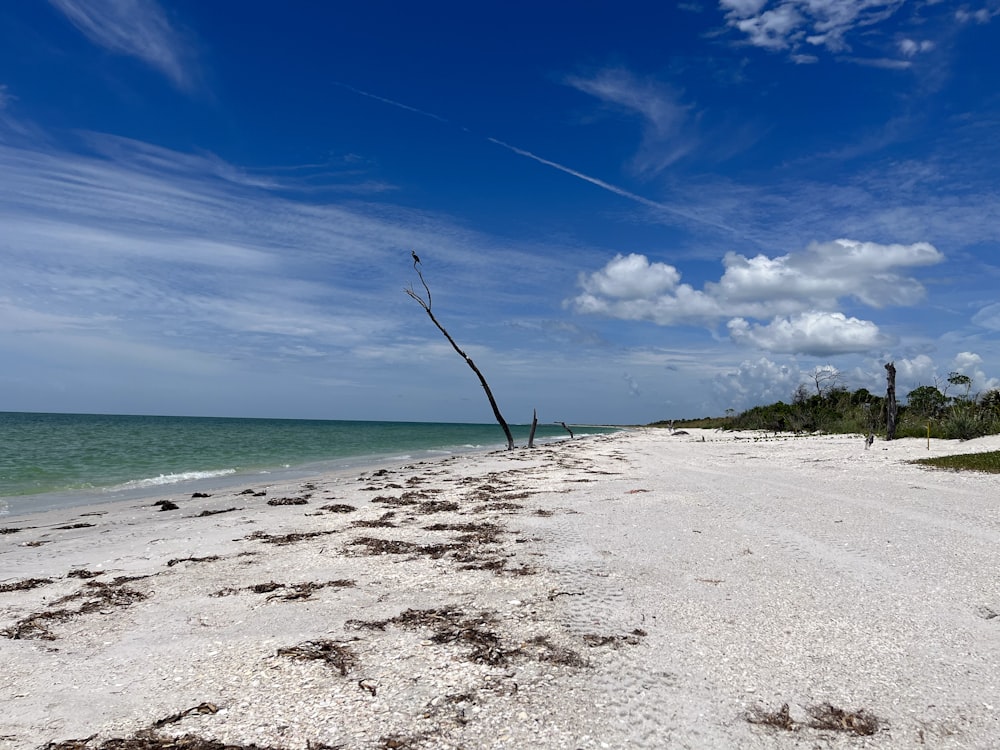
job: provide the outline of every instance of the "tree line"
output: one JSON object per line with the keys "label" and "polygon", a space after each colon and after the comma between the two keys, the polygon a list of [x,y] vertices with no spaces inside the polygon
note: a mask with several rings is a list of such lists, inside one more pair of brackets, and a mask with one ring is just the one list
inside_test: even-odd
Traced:
{"label": "tree line", "polygon": [[[790,402],[779,401],[773,404],[756,406],[739,413],[730,410],[725,417],[673,421],[674,426],[704,427],[741,430],[850,433],[885,436],[888,416],[887,399],[864,388],[851,391],[832,378],[821,377],[808,385],[802,384],[791,395]],[[918,386],[906,395],[906,403],[898,406],[894,437],[926,437],[929,429],[931,437],[966,440],[1000,432],[1000,389],[971,393],[972,379],[954,371],[942,384]],[[654,425],[667,425],[665,421]]]}

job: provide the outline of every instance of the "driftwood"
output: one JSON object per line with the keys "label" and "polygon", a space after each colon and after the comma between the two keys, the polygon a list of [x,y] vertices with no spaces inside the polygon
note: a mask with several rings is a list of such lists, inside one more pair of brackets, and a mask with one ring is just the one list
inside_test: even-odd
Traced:
{"label": "driftwood", "polygon": [[537,416],[537,410],[533,410],[533,418],[530,429],[528,441],[528,448],[534,448],[534,438],[537,426],[538,421]]}
{"label": "driftwood", "polygon": [[490,388],[483,374],[468,355],[460,348],[448,332],[437,319],[432,311],[432,300],[430,290],[422,274],[420,267],[421,261],[415,252],[411,252],[413,260],[413,266],[426,292],[426,300],[413,290],[412,286],[405,290],[408,295],[416,301],[425,311],[433,323],[441,332],[457,353],[462,357],[478,378],[484,390],[497,421],[503,430],[506,437],[508,451],[514,447],[514,441],[509,427],[502,415]]}
{"label": "driftwood", "polygon": [[569,434],[571,439],[575,438],[574,437],[574,434],[572,430],[567,426],[565,422],[561,422],[557,423],[560,424]]}
{"label": "driftwood", "polygon": [[897,424],[898,404],[897,406],[895,383],[896,369],[892,361],[884,366],[887,372],[886,426],[887,432],[886,438],[889,442],[895,438]]}

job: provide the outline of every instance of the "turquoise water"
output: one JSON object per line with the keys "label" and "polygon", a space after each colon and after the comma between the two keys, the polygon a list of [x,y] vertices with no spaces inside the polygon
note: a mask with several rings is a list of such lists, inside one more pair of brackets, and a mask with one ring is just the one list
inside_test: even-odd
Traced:
{"label": "turquoise water", "polygon": [[[308,467],[320,470],[393,458],[405,459],[505,446],[504,434],[496,424],[463,424],[60,414],[0,412],[0,515],[119,499],[126,494],[168,492],[173,486],[210,481],[235,483],[262,474]],[[538,425],[536,440],[568,438],[568,433],[559,425]],[[518,444],[527,442],[528,426],[510,426]],[[587,428],[573,432],[607,432],[606,428]]]}

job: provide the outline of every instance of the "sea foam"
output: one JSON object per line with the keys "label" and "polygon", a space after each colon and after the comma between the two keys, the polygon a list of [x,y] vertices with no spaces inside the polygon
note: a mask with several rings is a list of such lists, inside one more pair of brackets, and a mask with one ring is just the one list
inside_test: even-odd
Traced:
{"label": "sea foam", "polygon": [[130,481],[120,485],[110,488],[111,492],[146,488],[163,485],[175,484],[180,482],[232,475],[236,473],[235,468],[211,471],[198,471],[164,474],[154,477]]}

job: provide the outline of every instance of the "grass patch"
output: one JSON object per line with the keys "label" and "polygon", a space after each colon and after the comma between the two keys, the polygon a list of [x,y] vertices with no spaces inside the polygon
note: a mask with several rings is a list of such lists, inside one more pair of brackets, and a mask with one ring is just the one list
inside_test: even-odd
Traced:
{"label": "grass patch", "polygon": [[956,471],[975,471],[991,473],[1000,473],[1000,450],[980,453],[965,454],[917,459],[912,463]]}

